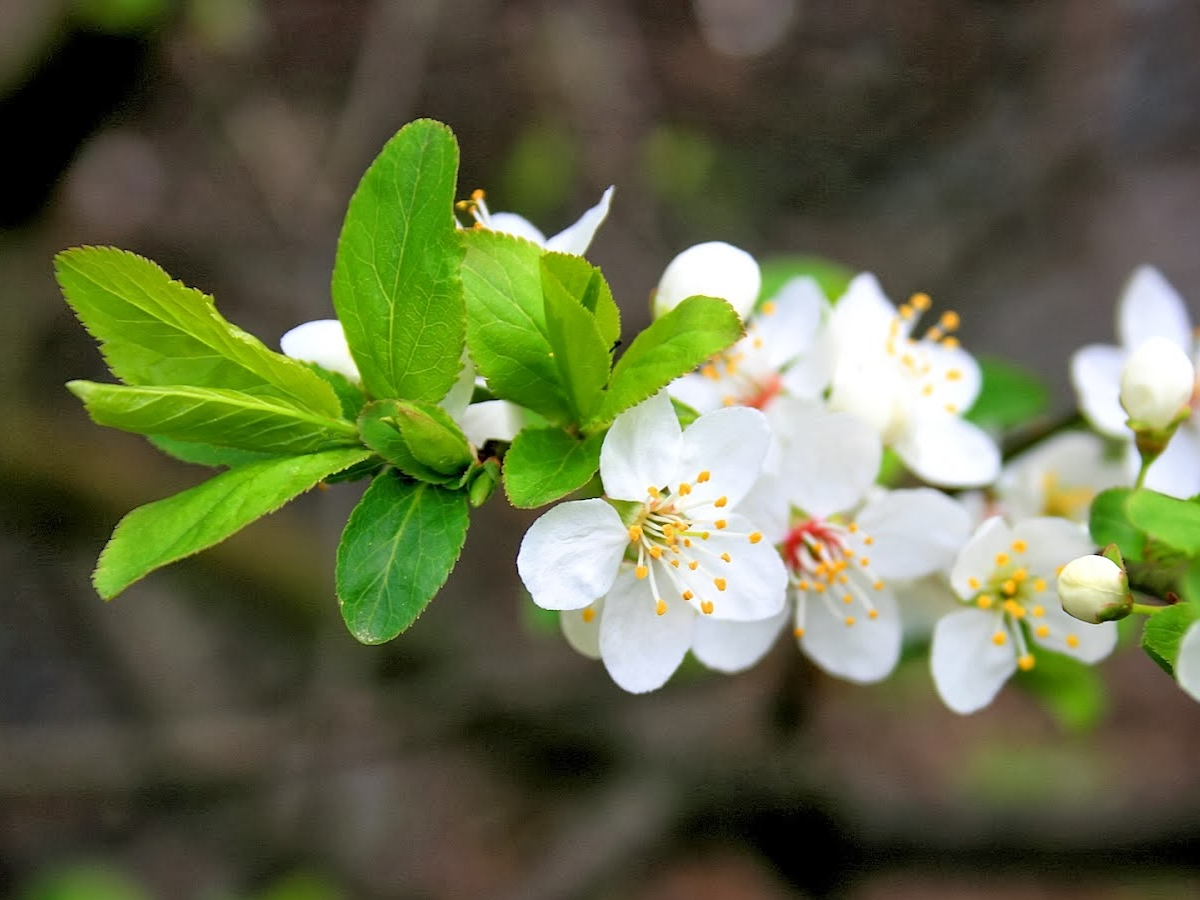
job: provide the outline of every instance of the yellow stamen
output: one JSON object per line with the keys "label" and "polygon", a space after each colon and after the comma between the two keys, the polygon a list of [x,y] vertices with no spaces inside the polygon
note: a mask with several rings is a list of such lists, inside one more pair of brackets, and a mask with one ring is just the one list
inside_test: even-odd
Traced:
{"label": "yellow stamen", "polygon": [[1039,578],[1034,581],[1034,588],[1036,592],[1045,592],[1047,589],[1047,582],[1043,579]]}
{"label": "yellow stamen", "polygon": [[731,555],[727,552],[722,553],[720,558],[727,563],[731,563]]}
{"label": "yellow stamen", "polygon": [[946,370],[945,377],[948,381],[958,381],[962,379],[963,375],[962,371],[957,369]]}
{"label": "yellow stamen", "polygon": [[636,579],[645,579],[649,573],[648,567],[644,565],[638,565],[635,570]]}
{"label": "yellow stamen", "polygon": [[700,472],[697,476],[696,481],[699,483],[704,483],[710,480],[711,474],[708,470],[705,470]]}
{"label": "yellow stamen", "polygon": [[650,486],[647,488],[647,492],[653,499],[660,499],[660,489],[654,486]]}
{"label": "yellow stamen", "polygon": [[1078,648],[1080,641],[1077,635],[1073,634],[1068,634],[1065,639],[1067,646],[1073,649]]}
{"label": "yellow stamen", "polygon": [[913,293],[909,300],[909,304],[914,308],[922,312],[928,311],[932,304],[931,298],[924,292]]}
{"label": "yellow stamen", "polygon": [[878,619],[879,613],[877,609],[871,609],[868,613],[869,619],[874,620]]}
{"label": "yellow stamen", "polygon": [[793,633],[795,638],[802,638],[805,633],[805,629],[802,627],[796,627]]}
{"label": "yellow stamen", "polygon": [[1004,594],[1010,597],[1014,596],[1017,590],[1017,582],[1013,579],[1008,579],[1003,582],[1002,589]]}
{"label": "yellow stamen", "polygon": [[719,591],[725,591],[727,586],[726,579],[719,577],[713,579],[713,582]]}
{"label": "yellow stamen", "polygon": [[772,301],[766,301],[760,308],[760,314],[765,315],[770,315],[774,314],[777,308],[775,303]]}
{"label": "yellow stamen", "polygon": [[1031,671],[1035,666],[1035,658],[1030,654],[1026,653],[1018,658],[1017,663],[1019,668],[1023,671]]}
{"label": "yellow stamen", "polygon": [[643,529],[637,525],[631,525],[628,530],[629,537],[631,542],[636,543],[641,541],[643,534]]}
{"label": "yellow stamen", "polygon": [[1006,644],[1007,640],[1006,632],[998,631],[993,634],[992,639],[993,644],[997,646],[1002,646]]}
{"label": "yellow stamen", "polygon": [[722,508],[726,506],[728,501],[726,496],[722,496],[714,501],[714,506],[718,508]]}
{"label": "yellow stamen", "polygon": [[884,586],[884,582],[881,580],[877,580],[872,586],[874,590],[879,591],[883,590]]}
{"label": "yellow stamen", "polygon": [[703,613],[707,615],[711,615],[714,609],[714,605],[712,601],[706,600],[701,602],[701,609]]}
{"label": "yellow stamen", "polygon": [[851,627],[855,625],[856,621],[853,616],[848,616],[844,619],[846,627]]}
{"label": "yellow stamen", "polygon": [[1035,605],[1031,610],[1032,615],[1037,618],[1044,617],[1045,613],[1044,607],[1040,605]]}
{"label": "yellow stamen", "polygon": [[691,590],[686,590],[681,594],[682,598],[686,601],[690,601],[694,598],[694,594]]}
{"label": "yellow stamen", "polygon": [[976,603],[979,608],[985,610],[990,609],[993,605],[993,599],[990,595],[982,594],[977,597]]}
{"label": "yellow stamen", "polygon": [[1050,633],[1049,627],[1045,625],[1040,625],[1035,628],[1035,635],[1039,638],[1044,639],[1048,637]]}
{"label": "yellow stamen", "polygon": [[749,542],[753,544],[759,543],[762,539],[763,535],[759,532],[755,531],[749,535]]}
{"label": "yellow stamen", "polygon": [[686,496],[690,494],[692,490],[692,488],[690,484],[686,482],[681,482],[678,487],[678,494],[681,496]]}
{"label": "yellow stamen", "polygon": [[850,594],[845,594],[842,599],[844,604],[849,605],[853,603],[853,596]]}
{"label": "yellow stamen", "polygon": [[656,606],[656,614],[659,616],[663,616],[667,612],[668,608],[667,604],[662,599],[658,599]]}
{"label": "yellow stamen", "polygon": [[1001,552],[996,554],[995,559],[995,566],[1004,566],[1011,560],[1007,553]]}
{"label": "yellow stamen", "polygon": [[1027,544],[1024,540],[1018,539],[1013,541],[1011,546],[1014,552],[1023,553],[1027,551]]}
{"label": "yellow stamen", "polygon": [[693,571],[697,569],[699,564],[697,560],[692,560],[687,563],[688,568]]}
{"label": "yellow stamen", "polygon": [[978,590],[980,586],[980,583],[977,578],[971,576],[968,580],[968,586],[973,590]]}
{"label": "yellow stamen", "polygon": [[719,530],[723,529],[727,527],[727,520],[719,519],[714,521],[714,526]]}
{"label": "yellow stamen", "polygon": [[959,315],[955,311],[948,310],[943,312],[939,320],[941,327],[947,331],[952,331],[957,330],[961,323]]}
{"label": "yellow stamen", "polygon": [[591,607],[587,607],[582,612],[582,618],[585,623],[591,623],[594,619],[596,614],[594,609]]}

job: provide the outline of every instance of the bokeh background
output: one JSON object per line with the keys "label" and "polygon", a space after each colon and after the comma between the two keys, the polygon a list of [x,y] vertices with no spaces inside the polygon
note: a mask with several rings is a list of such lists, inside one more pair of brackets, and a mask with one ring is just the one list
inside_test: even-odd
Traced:
{"label": "bokeh background", "polygon": [[726,679],[688,670],[655,696],[625,696],[522,600],[512,561],[528,516],[494,501],[479,514],[451,583],[411,631],[387,647],[361,648],[343,630],[332,589],[333,549],[356,487],[317,492],[208,553],[154,575],[107,606],[89,588],[88,573],[113,524],[130,508],[197,483],[204,473],[160,456],[137,438],[92,427],[62,382],[105,375],[96,348],[60,300],[50,271],[53,252],[76,244],[116,244],[154,258],[176,277],[216,295],[224,315],[271,343],[295,322],[331,314],[328,285],[340,219],[357,178],[390,134],[414,116],[450,123],[462,144],[461,195],[484,186],[493,208],[520,211],[552,233],[617,184],[613,210],[592,248],[624,308],[626,341],[646,322],[646,299],[670,256],[698,240],[726,239],[761,255],[810,252],[877,274],[897,299],[921,289],[962,313],[966,346],[1023,362],[1050,382],[1059,411],[1071,409],[1066,355],[1085,342],[1112,339],[1112,309],[1126,276],[1142,261],[1158,265],[1186,298],[1200,298],[1200,12],[1192,0],[512,0],[0,0],[0,485],[0,896],[32,900],[327,900],[425,898],[1102,900],[1200,897],[1200,711],[1132,647],[1102,666],[1106,693],[1065,718],[1012,688],[987,712],[964,720],[941,708],[919,656],[881,687],[855,688],[823,677],[783,641],[754,672]]}

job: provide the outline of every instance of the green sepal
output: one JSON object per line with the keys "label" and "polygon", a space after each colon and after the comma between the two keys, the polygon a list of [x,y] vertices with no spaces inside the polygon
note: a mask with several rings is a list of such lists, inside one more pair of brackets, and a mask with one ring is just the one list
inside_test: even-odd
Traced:
{"label": "green sepal", "polygon": [[275,399],[311,413],[337,417],[341,407],[332,389],[305,365],[266,348],[258,339],[228,322],[217,312],[211,297],[177,282],[150,260],[115,248],[85,247],[64,251],[55,256],[56,275],[66,300],[90,334],[100,342],[103,355],[112,373],[126,384],[148,386],[180,385],[241,391],[256,396]]}
{"label": "green sepal", "polygon": [[82,400],[91,418],[98,424],[149,436],[157,436],[277,455],[299,455],[358,443],[355,427],[347,421],[305,412],[271,398],[259,397],[238,391],[184,386],[134,386],[103,384],[85,381],[72,381],[67,384],[68,389]]}
{"label": "green sepal", "polygon": [[466,484],[470,506],[474,508],[479,508],[490,498],[501,479],[501,463],[494,457],[490,457],[477,466],[470,470]]}
{"label": "green sepal", "polygon": [[389,469],[375,478],[350,516],[337,551],[336,574],[337,593],[342,616],[351,634],[363,644],[387,642],[408,628],[427,606],[445,582],[461,553],[469,522],[467,494],[426,483],[414,482]]}
{"label": "green sepal", "polygon": [[366,391],[374,397],[437,402],[448,392],[460,372],[465,329],[465,313],[459,269],[463,254],[453,214],[459,151],[450,128],[426,118],[408,124],[392,137],[365,173],[351,199],[339,239],[332,284],[333,302]]}
{"label": "green sepal", "polygon": [[1146,544],[1146,534],[1131,522],[1127,509],[1127,503],[1133,492],[1130,488],[1110,488],[1098,494],[1093,500],[1089,516],[1089,531],[1097,547],[1115,543],[1120,547],[1124,559],[1138,561],[1142,559]]}
{"label": "green sepal", "polygon": [[439,407],[405,401],[385,400],[366,404],[358,421],[359,433],[364,443],[407,475],[420,481],[443,485],[460,483],[468,468],[475,460],[465,437],[451,416]]}
{"label": "green sepal", "polygon": [[535,508],[554,501],[584,486],[598,470],[603,432],[584,438],[579,438],[559,429],[549,428],[525,428],[515,438],[505,455],[503,470],[505,491],[512,505],[518,508]]}
{"label": "green sepal", "polygon": [[211,547],[334,474],[359,463],[370,455],[369,451],[358,447],[337,449],[309,455],[269,459],[228,470],[199,485],[174,496],[136,508],[121,520],[103,551],[92,579],[98,593],[107,600],[154,570]]}
{"label": "green sepal", "polygon": [[541,257],[541,280],[548,339],[553,353],[559,376],[574,421],[588,421],[599,407],[611,368],[610,343],[602,337],[595,318],[585,304],[590,300],[594,307],[604,280],[599,271],[580,257],[557,254]]}
{"label": "green sepal", "polygon": [[638,335],[614,367],[609,388],[599,413],[589,425],[607,424],[622,412],[653,395],[676,378],[689,372],[711,356],[729,347],[744,334],[742,322],[731,306],[724,300],[696,295],[684,300]]}
{"label": "green sepal", "polygon": [[1143,631],[1141,647],[1168,674],[1173,676],[1175,663],[1178,657],[1180,643],[1184,634],[1193,623],[1200,619],[1200,606],[1193,602],[1177,604],[1163,609],[1148,618]]}
{"label": "green sepal", "polygon": [[691,406],[680,401],[674,397],[671,397],[671,402],[675,413],[681,427],[685,428],[700,417],[700,413]]}
{"label": "green sepal", "polygon": [[1168,496],[1154,491],[1142,489],[1132,492],[1127,501],[1126,508],[1131,523],[1156,540],[1190,557],[1200,556],[1200,503],[1196,499],[1184,500]]}

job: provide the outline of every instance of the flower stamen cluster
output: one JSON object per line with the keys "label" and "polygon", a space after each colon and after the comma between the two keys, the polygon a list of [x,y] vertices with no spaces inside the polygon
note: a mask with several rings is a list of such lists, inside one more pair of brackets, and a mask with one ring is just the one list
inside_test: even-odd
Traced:
{"label": "flower stamen cluster", "polygon": [[[842,620],[847,627],[854,627],[858,621],[852,610],[856,603],[862,607],[869,621],[878,620],[879,612],[870,595],[885,589],[884,581],[872,572],[866,550],[874,541],[870,536],[862,534],[856,523],[842,524],[830,519],[810,518],[794,526],[783,539],[781,551],[789,572],[790,585],[803,595],[814,594],[822,600],[831,615]],[[798,607],[794,632],[796,637],[804,637],[805,604],[802,600]],[[844,608],[840,609],[836,603],[839,599]]]}

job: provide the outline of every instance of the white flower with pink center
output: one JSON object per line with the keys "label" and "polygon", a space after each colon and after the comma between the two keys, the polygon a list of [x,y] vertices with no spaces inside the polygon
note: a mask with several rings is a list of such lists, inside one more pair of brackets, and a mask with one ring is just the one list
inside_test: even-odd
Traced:
{"label": "white flower with pink center", "polygon": [[677,379],[668,387],[672,396],[701,413],[736,405],[766,410],[777,397],[783,395],[818,398],[828,384],[828,365],[822,352],[820,332],[830,307],[817,283],[807,276],[789,280],[774,298],[764,303],[748,321],[745,336],[725,352],[716,355],[697,371]]}
{"label": "white flower with pink center", "polygon": [[1090,539],[1076,523],[1060,518],[1042,517],[1026,519],[1011,527],[998,516],[985,520],[959,554],[951,571],[951,584],[959,598],[970,607],[947,614],[935,625],[931,654],[931,672],[940,697],[952,711],[967,715],[988,705],[1015,671],[1032,669],[1036,663],[1031,644],[1068,655],[1087,663],[1095,663],[1109,655],[1115,646],[1117,635],[1114,622],[1092,625],[1075,620],[1063,610],[1055,589],[1056,575],[1070,561],[1093,551]]}
{"label": "white flower with pink center", "polygon": [[755,525],[734,511],[758,478],[771,437],[763,413],[742,407],[707,413],[682,430],[667,393],[662,392],[617,417],[604,440],[599,471],[607,498],[565,502],[538,518],[524,537],[517,559],[518,572],[537,605],[562,612],[565,631],[573,647],[601,658],[616,683],[633,693],[657,689],[669,678],[691,648],[701,661],[727,671],[752,664],[735,633],[725,634],[722,626],[775,617],[784,606],[787,576],[778,554]]}
{"label": "white flower with pink center", "polygon": [[910,471],[929,483],[949,487],[981,486],[992,482],[1000,471],[1000,454],[994,441],[981,429],[961,417],[979,396],[981,373],[973,357],[961,348],[954,333],[959,328],[959,316],[947,311],[919,337],[915,330],[919,319],[932,305],[927,295],[917,294],[898,309],[887,300],[874,276],[866,273],[857,276],[833,308],[826,333],[833,364],[829,407],[857,415],[875,429],[886,447],[892,448]]}

